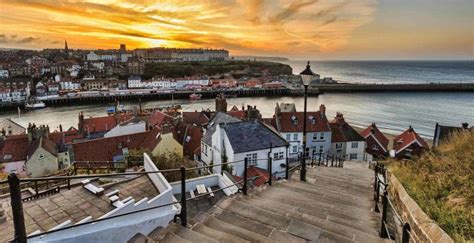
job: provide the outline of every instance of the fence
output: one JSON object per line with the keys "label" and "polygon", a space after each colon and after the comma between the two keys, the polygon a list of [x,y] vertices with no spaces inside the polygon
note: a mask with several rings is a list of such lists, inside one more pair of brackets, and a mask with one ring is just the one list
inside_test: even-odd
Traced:
{"label": "fence", "polygon": [[[178,169],[174,169],[154,171],[148,171],[121,173],[105,174],[61,176],[34,178],[27,178],[21,179],[14,173],[10,174],[7,181],[0,181],[0,185],[8,183],[10,191],[10,195],[14,228],[15,232],[14,238],[14,242],[25,242],[29,239],[52,233],[86,225],[123,216],[139,213],[146,211],[176,204],[180,204],[181,208],[181,212],[175,216],[175,222],[179,219],[182,226],[187,227],[187,201],[197,198],[204,197],[225,189],[236,186],[240,192],[247,196],[248,186],[248,181],[260,178],[260,176],[248,177],[249,158],[239,161],[228,162],[216,165],[211,165],[189,168],[182,167]],[[33,200],[50,195],[55,193],[59,193],[60,187],[40,193],[36,192],[36,195],[22,199],[21,188],[21,183],[39,183],[51,181],[56,182],[58,181],[67,183],[67,189],[71,189],[71,180],[97,178],[103,178],[121,176],[130,176],[134,175],[138,176],[152,174],[171,173],[173,172],[179,172],[181,177],[181,198],[179,201],[144,209],[107,217],[103,217],[85,222],[58,228],[51,230],[27,236],[23,211],[23,206],[22,202]],[[242,180],[222,188],[199,195],[194,198],[186,198],[186,171],[207,170],[214,167],[221,166],[227,166],[238,163],[244,163],[243,177]],[[269,178],[266,183],[272,185],[273,176],[272,165],[272,158],[269,156],[267,160],[268,166]],[[289,178],[289,170],[288,158],[286,158],[285,175],[285,179]]]}
{"label": "fence", "polygon": [[387,238],[396,242],[406,243],[411,242],[417,242],[414,238],[411,233],[411,228],[409,223],[403,221],[403,220],[397,212],[395,207],[390,199],[388,191],[387,170],[383,164],[376,163],[374,167],[374,198],[375,206],[374,211],[381,214],[381,221],[379,234],[381,238]]}
{"label": "fence", "polygon": [[338,156],[321,153],[315,153],[315,151],[313,151],[311,158],[311,165],[313,168],[316,164],[317,166],[336,167],[343,167],[344,163],[345,156],[342,156],[338,155]]}

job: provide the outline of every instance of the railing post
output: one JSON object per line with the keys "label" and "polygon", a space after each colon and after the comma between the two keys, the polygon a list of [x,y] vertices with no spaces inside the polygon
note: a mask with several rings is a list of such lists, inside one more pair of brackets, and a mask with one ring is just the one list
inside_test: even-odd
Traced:
{"label": "railing post", "polygon": [[268,183],[271,187],[272,183],[272,176],[273,178],[272,171],[272,159],[273,158],[269,157],[268,162],[268,166],[269,176]]}
{"label": "railing post", "polygon": [[8,177],[8,181],[9,185],[10,195],[12,211],[13,221],[15,233],[15,237],[14,241],[22,243],[27,241],[26,231],[24,217],[21,194],[20,180],[15,173],[11,173]]}
{"label": "railing post", "polygon": [[[378,213],[379,212],[380,212],[378,205],[379,201],[380,193],[380,180],[379,182],[377,177],[376,193],[375,194],[375,209],[374,211]],[[383,204],[383,201],[382,202]]]}
{"label": "railing post", "polygon": [[288,180],[289,178],[289,159],[287,155],[286,159],[285,174],[285,179]]}
{"label": "railing post", "polygon": [[411,228],[409,224],[407,223],[405,223],[403,227],[402,239],[402,243],[409,243],[410,239],[410,234],[409,236],[411,229]]}
{"label": "railing post", "polygon": [[333,167],[334,160],[334,156],[332,156],[331,161],[331,167]]}
{"label": "railing post", "polygon": [[39,192],[38,186],[38,182],[36,181],[34,182],[35,186],[35,191],[37,196]]}
{"label": "railing post", "polygon": [[376,194],[378,181],[377,172],[377,166],[375,166],[374,171],[374,201],[378,200],[377,199]]}
{"label": "railing post", "polygon": [[381,224],[380,237],[383,238],[387,238],[388,236],[388,232],[385,230],[387,214],[388,200],[388,193],[385,187],[384,194],[382,200],[382,220]]}
{"label": "railing post", "polygon": [[244,178],[243,185],[243,194],[246,195],[247,195],[247,180],[248,182],[247,175],[248,159],[249,158],[245,158],[244,161],[244,173],[243,180]]}
{"label": "railing post", "polygon": [[181,225],[185,227],[187,226],[187,219],[186,192],[186,170],[184,166],[183,165],[180,169],[181,173],[181,214],[180,212]]}
{"label": "railing post", "polygon": [[320,167],[321,161],[322,153],[319,153],[318,167],[319,165]]}

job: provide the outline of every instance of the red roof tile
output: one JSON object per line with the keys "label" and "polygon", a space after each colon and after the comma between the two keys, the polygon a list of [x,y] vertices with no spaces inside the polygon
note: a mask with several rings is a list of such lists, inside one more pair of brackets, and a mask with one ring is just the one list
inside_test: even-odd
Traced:
{"label": "red roof tile", "polygon": [[158,136],[160,129],[153,129],[153,130],[145,132],[126,135],[114,137],[97,139],[83,142],[73,143],[72,145],[74,153],[74,161],[112,161],[114,156],[122,155],[122,148],[128,148],[129,150],[136,149],[154,149],[160,140]]}
{"label": "red roof tile", "polygon": [[182,112],[183,122],[188,124],[192,124],[201,125],[206,124],[209,120],[209,119],[208,115],[204,112],[200,112],[194,111],[196,112]]}
{"label": "red roof tile", "polygon": [[176,140],[183,146],[183,154],[188,157],[193,158],[193,156],[201,144],[201,140],[203,135],[201,128],[196,126],[182,123],[173,127],[173,135]]}
{"label": "red roof tile", "polygon": [[84,118],[84,131],[86,132],[95,133],[102,132],[106,132],[110,130],[115,127],[118,123],[128,120],[134,116],[131,114],[122,114],[117,116],[118,117],[118,121],[117,122],[117,118],[113,115],[101,117],[96,117]]}
{"label": "red roof tile", "polygon": [[[303,122],[304,116],[304,112],[281,112],[279,116],[275,119],[279,119],[280,127],[281,132],[303,132],[303,128],[304,126]],[[307,112],[307,123],[306,121],[307,128],[307,132],[321,132],[330,131],[331,129],[329,126],[328,121],[325,115],[322,115],[320,111],[315,112]],[[313,125],[310,119],[315,119],[315,123]],[[297,122],[293,121],[297,120]]]}
{"label": "red roof tile", "polygon": [[23,134],[21,135],[13,135],[6,137],[4,141],[0,143],[0,163],[26,160],[29,146],[27,134]]}
{"label": "red roof tile", "polygon": [[330,122],[331,132],[332,132],[331,137],[331,142],[339,142],[360,141],[365,141],[365,139],[353,128],[346,122],[345,121],[343,115],[339,112],[336,117]]}
{"label": "red roof tile", "polygon": [[417,134],[411,126],[408,129],[398,136],[394,138],[393,146],[396,153],[398,153],[403,150],[411,144],[416,142],[422,147],[426,149],[430,149],[427,143]]}
{"label": "red roof tile", "polygon": [[267,171],[258,167],[252,166],[250,166],[247,171],[247,174],[248,178],[257,177],[259,178],[254,179],[253,182],[254,186],[258,186],[262,185],[268,181],[270,175],[269,174]]}
{"label": "red roof tile", "polygon": [[173,117],[160,111],[157,111],[150,115],[150,116],[148,120],[148,125],[151,126],[156,127],[160,127],[163,125],[167,124],[172,124],[172,123],[174,119]]}
{"label": "red roof tile", "polygon": [[387,151],[388,151],[388,147],[389,141],[385,136],[378,128],[375,123],[372,123],[372,124],[362,131],[361,131],[360,135],[366,139],[368,138],[366,137],[372,136],[379,144],[381,146]]}

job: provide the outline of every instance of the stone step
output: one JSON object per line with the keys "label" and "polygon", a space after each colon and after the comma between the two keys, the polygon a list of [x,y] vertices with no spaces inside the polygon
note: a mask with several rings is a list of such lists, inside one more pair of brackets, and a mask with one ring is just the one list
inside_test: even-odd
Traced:
{"label": "stone step", "polygon": [[298,237],[288,233],[289,232],[284,232],[280,230],[276,229],[275,228],[269,236],[269,240],[271,240],[271,242],[293,243],[303,243],[307,242],[305,239]]}
{"label": "stone step", "polygon": [[158,227],[153,230],[153,231],[148,234],[148,237],[153,240],[158,241],[163,234],[162,234],[164,230],[163,227]]}
{"label": "stone step", "polygon": [[237,200],[231,200],[232,202],[224,209],[233,213],[250,220],[256,221],[262,224],[285,231],[288,226],[291,220],[284,216],[270,211],[259,208],[249,205]]}
{"label": "stone step", "polygon": [[[227,215],[224,213],[220,215],[225,221],[224,221],[212,216],[208,218],[208,219],[205,223],[208,227],[227,233],[248,241],[253,242],[269,242],[265,236],[260,234],[253,231],[252,230],[258,231],[258,229],[263,227],[250,227],[250,230],[240,227],[235,224],[239,221],[238,224],[242,224],[242,218],[238,218],[238,216]],[[232,213],[227,213],[228,214]]]}
{"label": "stone step", "polygon": [[188,243],[192,242],[180,237],[173,233],[169,232],[170,233],[167,233],[163,239],[158,242],[169,243]]}
{"label": "stone step", "polygon": [[214,239],[210,238],[205,235],[199,233],[187,228],[180,225],[177,225],[180,227],[176,227],[176,229],[172,232],[176,235],[179,236],[179,237],[192,242],[215,243],[219,242],[218,241]]}
{"label": "stone step", "polygon": [[[368,180],[371,180],[374,175],[371,173],[364,178],[365,177],[360,176],[354,177],[340,173],[336,174],[328,174],[324,172],[326,171],[320,172],[316,172],[308,171],[306,176],[310,176],[314,178],[318,177],[322,179],[344,184],[350,184],[358,186],[365,186]],[[366,172],[361,172],[364,173],[368,173]]]}
{"label": "stone step", "polygon": [[[219,214],[214,216],[215,218],[227,223],[238,227],[246,230],[260,235],[264,237],[268,237],[271,233],[273,230],[273,228],[267,225],[245,218],[226,210],[223,211],[223,212]],[[256,238],[258,238],[257,235]]]}
{"label": "stone step", "polygon": [[269,200],[262,198],[258,198],[256,197],[254,198],[243,199],[244,202],[257,207],[261,207],[276,213],[280,213],[292,218],[297,219],[301,219],[305,214],[313,216],[318,218],[322,220],[326,220],[331,222],[336,223],[342,224],[348,227],[365,232],[372,232],[375,225],[373,226],[370,224],[373,223],[366,220],[361,220],[357,218],[349,216],[339,215],[330,214],[319,209],[303,207],[297,207],[293,205],[289,204],[282,203],[276,200]]}
{"label": "stone step", "polygon": [[137,233],[137,234],[127,241],[127,243],[152,243],[157,242],[140,233]]}
{"label": "stone step", "polygon": [[355,205],[368,206],[370,207],[372,204],[371,200],[367,196],[361,197],[341,192],[339,192],[314,185],[310,186],[306,183],[293,182],[291,183],[280,183],[276,185],[278,186],[287,188],[290,190],[308,193],[325,197],[337,200],[345,200]]}
{"label": "stone step", "polygon": [[194,226],[192,230],[200,233],[201,234],[213,239],[217,240],[219,242],[240,243],[249,243],[250,241],[240,238],[231,234],[229,234],[207,226],[203,224],[196,224],[198,225]]}
{"label": "stone step", "polygon": [[[349,212],[354,211],[362,214],[366,212],[369,216],[372,212],[372,208],[369,206],[365,206],[355,205],[349,201],[340,200],[323,197],[309,193],[300,192],[296,191],[292,191],[276,186],[270,190],[268,190],[261,193],[261,197],[266,197],[276,199],[290,200],[296,203],[305,202],[305,204],[309,204],[313,203],[320,204],[325,207],[330,207],[335,209],[348,210]],[[290,202],[284,202],[290,204]]]}

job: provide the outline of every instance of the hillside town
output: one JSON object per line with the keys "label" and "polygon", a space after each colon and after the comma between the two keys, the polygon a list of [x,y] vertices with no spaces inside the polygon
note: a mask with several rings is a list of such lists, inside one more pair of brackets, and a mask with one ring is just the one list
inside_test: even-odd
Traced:
{"label": "hillside town", "polygon": [[[45,49],[40,51],[28,50],[0,50],[0,102],[22,104],[33,98],[38,100],[53,99],[60,97],[85,97],[139,94],[158,92],[170,92],[182,90],[193,90],[197,91],[223,89],[277,89],[286,87],[290,88],[301,87],[299,77],[291,74],[291,67],[289,72],[273,71],[265,66],[257,70],[225,70],[219,71],[219,67],[212,69],[212,73],[185,73],[186,67],[182,66],[171,76],[155,74],[154,64],[165,63],[206,63],[233,62],[227,50],[205,49],[191,49],[157,48],[128,50],[125,44],[121,44],[119,49],[103,50],[93,50],[71,49],[65,40],[64,49]],[[329,83],[336,83],[330,78],[318,79],[314,82]],[[252,61],[234,61],[241,64]]]}

